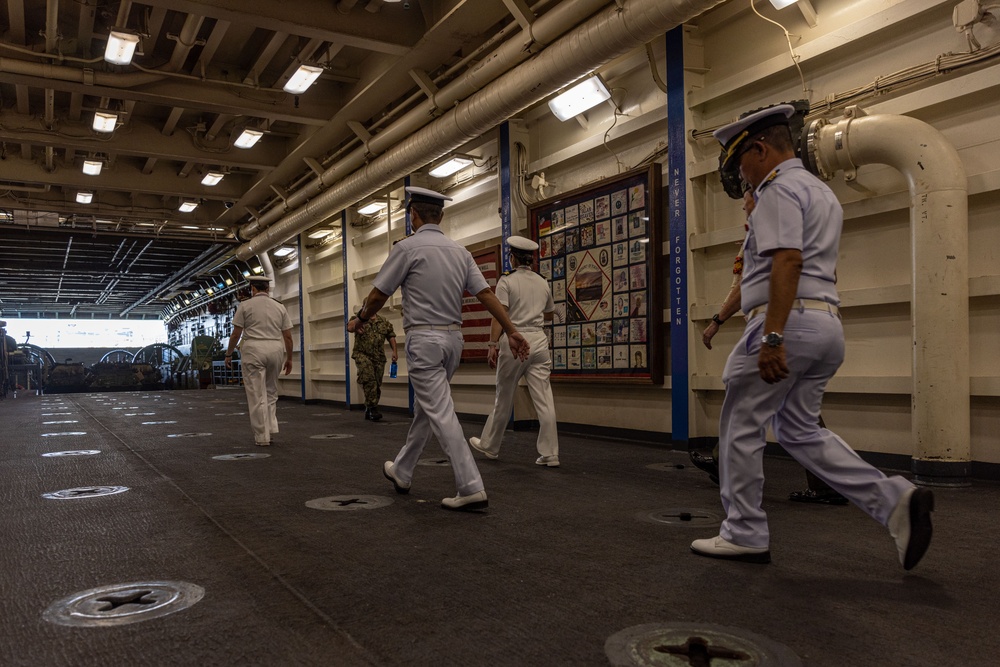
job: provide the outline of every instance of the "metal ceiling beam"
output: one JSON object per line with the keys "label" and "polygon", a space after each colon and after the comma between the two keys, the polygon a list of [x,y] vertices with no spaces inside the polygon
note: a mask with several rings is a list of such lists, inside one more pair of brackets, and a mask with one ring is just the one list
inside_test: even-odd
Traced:
{"label": "metal ceiling beam", "polygon": [[[158,164],[150,174],[143,174],[143,163],[120,160],[112,167],[108,167],[98,176],[88,176],[77,168],[65,167],[49,172],[42,166],[32,161],[24,161],[9,157],[6,162],[10,164],[10,172],[5,169],[0,173],[11,173],[18,183],[26,183],[56,186],[75,192],[80,190],[94,192],[109,190],[131,193],[140,193],[164,196],[188,197],[220,202],[237,200],[249,184],[249,177],[231,173],[218,185],[210,187],[201,184],[199,179],[181,177],[168,165]],[[36,202],[42,199],[33,197]]]}
{"label": "metal ceiling beam", "polygon": [[[289,139],[271,135],[250,149],[244,150],[233,147],[227,152],[217,152],[228,144],[218,141],[206,144],[217,150],[203,150],[194,146],[187,132],[172,138],[164,135],[162,130],[137,118],[132,119],[127,132],[118,131],[113,135],[115,152],[119,155],[147,158],[151,157],[182,162],[205,162],[235,169],[256,170],[274,169],[287,155]],[[89,119],[81,122],[72,135],[64,123],[57,132],[45,129],[36,117],[7,110],[4,114],[4,122],[0,127],[0,141],[13,142],[25,142],[45,147],[66,148],[85,152],[106,150],[110,142],[91,131]]]}
{"label": "metal ceiling beam", "polygon": [[[4,68],[4,64],[20,62],[0,57],[0,83],[51,89],[59,92],[118,98],[171,107],[195,108],[213,113],[225,113],[307,125],[321,126],[327,124],[331,112],[338,108],[331,103],[331,96],[337,97],[336,88],[340,85],[331,81],[325,84],[326,90],[311,90],[309,95],[301,96],[298,108],[294,104],[294,96],[283,93],[261,91],[251,96],[238,94],[239,88],[229,88],[223,84],[165,78],[133,88],[127,87],[128,79],[123,77],[121,87],[106,85],[92,85],[84,83],[82,70],[78,75],[73,68],[64,68],[58,71],[75,78],[71,80],[8,72]],[[271,97],[266,102],[261,97]]]}
{"label": "metal ceiling beam", "polygon": [[[426,27],[418,14],[412,13],[403,15],[410,20],[386,21],[384,16],[361,12],[344,15],[331,10],[331,0],[297,0],[293,5],[269,1],[249,3],[244,0],[157,0],[155,4],[169,9],[221,19],[235,23],[251,24],[259,28],[307,37],[318,37],[326,41],[341,42],[350,47],[402,57],[422,38]],[[293,6],[295,11],[288,11]]]}

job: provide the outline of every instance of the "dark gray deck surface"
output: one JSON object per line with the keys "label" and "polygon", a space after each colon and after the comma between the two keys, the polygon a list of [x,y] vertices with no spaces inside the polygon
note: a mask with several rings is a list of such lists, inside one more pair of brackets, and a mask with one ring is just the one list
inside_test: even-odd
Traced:
{"label": "dark gray deck surface", "polygon": [[[740,628],[788,646],[809,667],[999,664],[1000,573],[996,525],[1000,488],[992,483],[936,491],[935,538],[924,561],[909,574],[901,569],[887,531],[853,507],[810,506],[787,502],[788,492],[804,487],[802,471],[792,461],[768,458],[765,504],[771,523],[773,564],[765,566],[714,561],[689,554],[690,540],[715,535],[718,527],[674,527],[640,519],[671,507],[720,512],[718,491],[699,470],[654,464],[686,464],[686,454],[635,443],[561,436],[561,469],[535,467],[534,432],[509,432],[499,462],[478,458],[491,506],[479,515],[441,511],[440,499],[455,492],[449,466],[420,465],[410,495],[397,497],[381,472],[381,463],[395,456],[410,420],[392,412],[379,424],[364,423],[361,412],[281,401],[279,445],[266,450],[252,445],[242,390],[23,396],[0,403],[3,433],[0,449],[0,576],[4,600],[0,624],[0,665],[539,665],[608,665],[603,645],[609,636],[640,623],[700,623]],[[156,619],[116,627],[70,628],[43,620],[45,609],[57,600],[92,587],[149,580],[178,580],[204,586],[205,598],[190,608]],[[392,504],[379,509],[338,512],[309,509],[307,501],[341,494],[391,496]],[[125,485],[131,490],[117,495],[69,500],[44,500],[45,492],[97,485]],[[266,451],[266,459],[217,461],[213,455]],[[96,448],[99,455],[46,458],[41,453]],[[434,442],[423,455],[431,462],[443,456]],[[341,439],[311,439],[327,432],[354,436]],[[211,433],[200,437],[167,438],[176,433]],[[480,425],[467,423],[466,435],[478,435]],[[44,435],[74,431],[85,435]]]}

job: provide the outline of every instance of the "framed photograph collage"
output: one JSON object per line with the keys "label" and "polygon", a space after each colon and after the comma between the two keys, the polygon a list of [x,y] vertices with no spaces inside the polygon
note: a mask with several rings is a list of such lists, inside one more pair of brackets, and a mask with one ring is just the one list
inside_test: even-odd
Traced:
{"label": "framed photograph collage", "polygon": [[552,327],[548,327],[553,379],[568,379],[663,383],[661,281],[660,258],[660,166],[655,164],[647,169],[635,170],[530,206],[528,212],[530,234],[539,244],[539,272],[549,283],[556,307]]}

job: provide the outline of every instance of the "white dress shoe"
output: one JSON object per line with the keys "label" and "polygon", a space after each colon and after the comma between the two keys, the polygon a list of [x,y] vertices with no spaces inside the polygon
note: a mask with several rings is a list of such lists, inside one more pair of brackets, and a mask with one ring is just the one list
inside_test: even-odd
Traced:
{"label": "white dress shoe", "polygon": [[468,511],[488,508],[488,501],[486,492],[483,490],[466,496],[458,495],[454,497],[444,498],[441,503],[442,507],[449,510]]}
{"label": "white dress shoe", "polygon": [[928,549],[932,535],[932,526],[930,514],[934,508],[934,496],[930,489],[914,487],[905,492],[889,518],[888,527],[897,547],[900,562],[907,571],[916,566]]}
{"label": "white dress shoe", "polygon": [[402,482],[395,474],[393,462],[389,461],[386,461],[383,466],[383,475],[392,482],[396,492],[399,494],[408,494],[411,484]]}
{"label": "white dress shoe", "polygon": [[769,549],[740,546],[729,542],[720,536],[692,541],[690,548],[696,554],[708,557],[761,564],[771,563]]}
{"label": "white dress shoe", "polygon": [[555,467],[559,467],[560,464],[558,456],[552,455],[550,456],[541,456],[536,459],[535,464],[540,466]]}
{"label": "white dress shoe", "polygon": [[493,452],[481,447],[481,439],[476,437],[470,437],[469,442],[470,446],[477,451],[483,454],[488,458],[494,460],[499,459],[499,454]]}

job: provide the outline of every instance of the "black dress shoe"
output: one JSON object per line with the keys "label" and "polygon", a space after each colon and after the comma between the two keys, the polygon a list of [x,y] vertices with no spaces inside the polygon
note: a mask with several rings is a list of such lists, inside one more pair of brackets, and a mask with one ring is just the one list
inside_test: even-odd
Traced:
{"label": "black dress shoe", "polygon": [[712,455],[697,451],[691,450],[689,453],[689,457],[693,465],[699,469],[709,474],[710,479],[714,484],[719,484],[719,472],[718,463]]}
{"label": "black dress shoe", "polygon": [[377,421],[382,419],[383,417],[382,413],[379,411],[377,406],[370,410],[371,417],[369,418],[373,421]]}
{"label": "black dress shoe", "polygon": [[365,414],[364,418],[365,420],[374,421],[374,419],[372,415],[372,409],[370,408],[366,408]]}
{"label": "black dress shoe", "polygon": [[849,503],[848,499],[835,491],[823,493],[815,491],[811,489],[793,492],[789,495],[789,500],[795,502],[823,504],[842,506]]}

